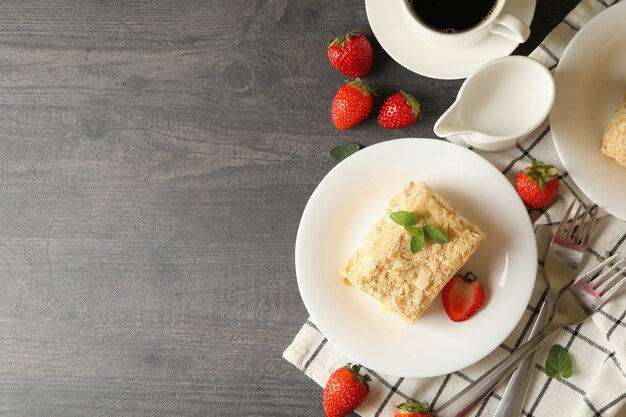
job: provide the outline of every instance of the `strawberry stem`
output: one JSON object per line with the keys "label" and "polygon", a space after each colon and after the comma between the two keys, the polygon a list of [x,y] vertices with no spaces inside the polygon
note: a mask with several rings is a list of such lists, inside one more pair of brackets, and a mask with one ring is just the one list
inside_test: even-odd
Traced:
{"label": "strawberry stem", "polygon": [[345,42],[349,41],[352,38],[356,36],[361,35],[361,32],[358,30],[354,30],[335,38],[328,42],[328,47],[329,47],[336,44],[337,45],[341,48],[343,49],[344,47]]}
{"label": "strawberry stem", "polygon": [[407,101],[407,102],[411,107],[413,115],[417,118],[421,118],[421,109],[420,104],[416,98],[410,94],[402,90],[400,90],[400,92],[404,97]]}
{"label": "strawberry stem", "polygon": [[538,185],[542,191],[545,187],[547,182],[551,181],[556,178],[557,172],[556,168],[552,165],[546,165],[542,162],[536,159],[532,161],[531,166],[521,171],[529,177],[532,181]]}
{"label": "strawberry stem", "polygon": [[362,82],[360,78],[356,78],[354,79],[346,82],[347,85],[353,86],[359,89],[360,89],[362,94],[366,95],[370,94],[374,96],[377,96],[374,89],[373,89],[366,84]]}
{"label": "strawberry stem", "polygon": [[406,411],[410,413],[426,413],[430,412],[430,406],[428,402],[416,402],[411,400],[407,400],[407,401],[395,407],[401,410]]}
{"label": "strawberry stem", "polygon": [[361,383],[363,383],[369,392],[369,386],[368,382],[371,381],[371,377],[367,374],[363,375],[360,373],[361,367],[360,365],[348,363],[346,367],[348,369],[352,372],[355,381]]}
{"label": "strawberry stem", "polygon": [[468,271],[467,273],[462,276],[462,277],[464,280],[464,281],[469,283],[478,279],[471,271]]}

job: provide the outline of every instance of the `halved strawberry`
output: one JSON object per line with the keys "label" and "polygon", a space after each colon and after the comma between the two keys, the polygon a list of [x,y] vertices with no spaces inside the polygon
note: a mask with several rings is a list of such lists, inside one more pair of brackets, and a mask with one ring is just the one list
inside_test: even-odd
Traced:
{"label": "halved strawberry", "polygon": [[430,407],[427,402],[416,402],[409,400],[406,402],[398,405],[394,417],[431,417]]}
{"label": "halved strawberry", "polygon": [[447,314],[453,321],[458,322],[465,321],[479,310],[484,300],[484,294],[481,285],[476,281],[476,277],[471,271],[463,275],[454,275],[450,281],[444,287],[442,293],[442,298],[444,307]]}

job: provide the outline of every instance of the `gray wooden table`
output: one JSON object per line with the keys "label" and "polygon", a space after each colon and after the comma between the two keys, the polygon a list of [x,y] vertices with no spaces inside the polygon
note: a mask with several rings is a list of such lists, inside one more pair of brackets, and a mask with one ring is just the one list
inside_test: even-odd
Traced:
{"label": "gray wooden table", "polygon": [[[337,131],[330,122],[330,101],[344,78],[326,62],[325,42],[337,35],[357,27],[372,37],[362,1],[217,0],[213,1],[141,0],[2,0],[0,12],[0,416],[322,416],[321,389],[280,357],[308,315],[299,297],[294,270],[294,241],[301,212],[313,188],[335,164],[326,152],[336,144],[351,141],[367,145],[402,136],[432,137],[432,125],[456,94],[461,81],[438,81],[416,75],[399,66],[374,42],[376,61],[369,81],[383,98],[400,87],[415,94],[423,104],[423,121],[402,131],[383,131],[372,117],[351,131]],[[515,52],[527,55],[578,0],[539,0],[530,39]]]}

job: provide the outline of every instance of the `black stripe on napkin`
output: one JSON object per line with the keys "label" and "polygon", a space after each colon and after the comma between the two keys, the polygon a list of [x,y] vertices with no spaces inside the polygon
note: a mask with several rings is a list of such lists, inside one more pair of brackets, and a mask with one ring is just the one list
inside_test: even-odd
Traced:
{"label": "black stripe on napkin", "polygon": [[624,234],[616,243],[610,252],[613,253],[615,253],[619,247],[623,244],[626,239],[626,234]]}
{"label": "black stripe on napkin", "polygon": [[[566,386],[575,392],[582,395],[586,395],[586,391],[572,383],[567,380],[560,377],[554,377],[549,379],[553,379]],[[545,369],[542,365],[537,365],[536,368],[537,369],[544,373],[545,373]]]}
{"label": "black stripe on napkin", "polygon": [[310,357],[305,364],[303,368],[303,372],[307,372],[306,371],[312,362],[320,352],[327,342],[327,339],[324,337],[323,339]]}
{"label": "black stripe on napkin", "polygon": [[434,410],[436,404],[438,400],[448,383],[451,377],[451,374],[447,374],[444,379],[437,392],[433,398],[431,402],[431,406]]}
{"label": "black stripe on napkin", "polygon": [[374,371],[368,368],[364,368],[367,372],[376,378],[388,388],[392,390],[393,386],[387,382],[387,381]]}
{"label": "black stripe on napkin", "polygon": [[604,407],[597,411],[594,417],[600,417],[603,413],[617,404],[626,398],[626,393],[623,394],[612,401]]}
{"label": "black stripe on napkin", "polygon": [[559,62],[559,58],[544,44],[542,42],[539,46],[547,55],[557,63]]}
{"label": "black stripe on napkin", "polygon": [[537,397],[534,402],[531,406],[527,414],[532,416],[540,403],[541,402],[544,395],[552,381],[552,378],[548,378],[541,389]]}
{"label": "black stripe on napkin", "polygon": [[[580,197],[580,196],[572,187],[567,181],[561,181],[561,182],[570,192],[577,200],[582,201],[584,200]],[[560,179],[564,179],[570,176],[568,172],[564,172],[561,176],[559,176]]]}
{"label": "black stripe on napkin", "polygon": [[517,162],[525,158],[529,154],[530,150],[536,146],[550,130],[550,127],[546,127],[546,128],[531,144],[527,149],[523,148],[521,145],[517,145],[517,149],[521,151],[522,153],[520,156],[512,160],[509,164],[502,172],[504,174],[511,170]]}
{"label": "black stripe on napkin", "polygon": [[388,394],[381,404],[374,417],[378,417],[381,413],[387,404],[390,399],[397,390],[400,385],[404,380],[404,378],[400,377],[402,378],[399,378],[395,385],[391,388]]}
{"label": "black stripe on napkin", "polygon": [[626,316],[626,309],[622,314],[615,322],[613,326],[608,330],[607,335],[607,340],[610,340],[610,338],[615,329],[621,324]]}
{"label": "black stripe on napkin", "polygon": [[616,352],[614,351],[608,355],[606,360],[611,359],[612,361],[616,366],[619,370],[622,375],[626,378],[626,374],[622,368],[621,369],[621,365],[619,362],[616,357]]}
{"label": "black stripe on napkin", "polygon": [[580,28],[576,26],[572,23],[567,20],[567,18],[563,20],[564,25],[565,24],[573,30],[575,31],[579,31],[580,29]]}
{"label": "black stripe on napkin", "polygon": [[501,398],[498,398],[495,394],[493,390],[481,403],[480,407],[479,407],[475,417],[480,417],[483,413],[485,410],[488,403],[491,398],[497,398],[499,399],[497,400],[501,400]]}
{"label": "black stripe on napkin", "polygon": [[[581,340],[585,342],[603,353],[607,354],[607,355],[611,353],[611,351],[600,345],[595,342],[587,337],[581,334],[577,334],[576,336]],[[567,327],[563,329],[571,334],[575,333],[574,332],[571,328]]]}
{"label": "black stripe on napkin", "polygon": [[[618,321],[618,319],[614,317],[605,311],[601,309],[597,312],[602,315],[611,321],[615,323],[619,322]],[[618,324],[624,327],[626,327],[626,323],[622,322],[618,323]]]}
{"label": "black stripe on napkin", "polygon": [[536,317],[539,312],[541,307],[546,299],[548,290],[546,288],[538,301],[537,305],[532,311],[531,316],[527,321],[520,335],[513,346],[513,350],[516,350],[522,343],[526,341],[526,335],[530,330],[533,323],[535,323]]}
{"label": "black stripe on napkin", "polygon": [[[548,389],[554,378],[548,378],[541,389],[540,392],[531,407],[529,411],[529,415],[533,415],[535,411],[540,403],[545,393]],[[572,334],[565,348],[568,352],[570,348],[574,341],[577,337],[582,324],[578,324],[571,333]],[[541,366],[540,369],[544,369]]]}
{"label": "black stripe on napkin", "polygon": [[305,320],[307,321],[305,323],[315,330],[319,332],[319,330],[315,324],[309,320]]}
{"label": "black stripe on napkin", "polygon": [[598,411],[590,400],[585,396],[583,396],[583,400],[588,407],[594,412],[594,416],[600,417],[601,416],[601,412]]}

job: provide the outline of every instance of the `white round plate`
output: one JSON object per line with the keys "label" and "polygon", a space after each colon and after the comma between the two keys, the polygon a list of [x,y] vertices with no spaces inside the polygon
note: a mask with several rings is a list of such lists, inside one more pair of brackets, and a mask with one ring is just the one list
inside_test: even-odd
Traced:
{"label": "white round plate", "polygon": [[572,179],[590,199],[611,214],[626,221],[626,169],[614,160],[602,154],[600,150],[604,131],[612,114],[622,101],[626,92],[626,11],[626,2],[621,2],[602,12],[585,25],[575,36],[566,49],[555,72],[556,97],[550,120],[553,138],[559,156]]}
{"label": "white round plate", "polygon": [[[368,147],[347,158],[332,169],[313,192],[304,210],[296,238],[295,259],[298,285],[302,299],[314,322],[331,343],[351,360],[382,373],[406,377],[426,377],[446,374],[473,364],[499,346],[515,327],[527,306],[535,281],[537,258],[535,238],[528,214],[512,185],[495,167],[474,152],[441,140],[409,138],[389,141]],[[388,200],[411,181],[425,181],[453,205],[459,213],[478,226],[487,234],[487,238],[460,271],[474,271],[485,290],[485,300],[481,309],[466,322],[456,323],[447,318],[439,295],[416,324],[410,325],[391,312],[385,312],[377,301],[355,287],[345,285],[339,278],[339,268],[358,247],[368,231],[384,214]]]}
{"label": "white round plate", "polygon": [[[394,60],[411,71],[428,77],[440,79],[458,79],[467,77],[485,63],[494,59],[509,55],[520,44],[514,41],[495,34],[490,34],[478,43],[463,49],[457,49],[447,50],[430,46],[424,43],[408,29],[402,17],[400,0],[365,0],[367,15],[372,31],[383,48]],[[536,0],[509,0],[505,8],[530,26],[535,11]]]}

